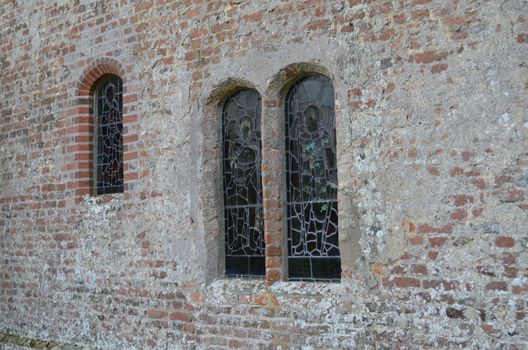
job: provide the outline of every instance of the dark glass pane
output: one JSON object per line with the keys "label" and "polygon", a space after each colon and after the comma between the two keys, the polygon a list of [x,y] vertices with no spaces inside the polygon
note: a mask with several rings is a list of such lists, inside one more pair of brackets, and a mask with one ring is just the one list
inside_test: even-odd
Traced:
{"label": "dark glass pane", "polygon": [[256,256],[252,257],[248,256],[233,256],[226,256],[226,276],[261,276],[265,275],[265,260],[264,256]]}
{"label": "dark glass pane", "polygon": [[323,76],[311,76],[296,84],[289,93],[286,105],[286,156],[288,232],[289,274],[290,279],[309,280],[338,280],[340,276],[340,255],[338,243],[337,192],[336,144],[333,87],[331,80]]}
{"label": "dark glass pane", "polygon": [[123,192],[123,168],[122,157],[123,151],[122,128],[122,82],[120,78],[111,74],[102,78],[102,80],[98,83],[96,91],[96,109],[97,113],[96,132],[96,160],[96,193],[101,194]]}
{"label": "dark glass pane", "polygon": [[315,259],[311,258],[301,258],[291,257],[288,259],[289,277],[290,280],[315,281],[339,281],[341,273],[341,265],[339,257],[331,257]]}
{"label": "dark glass pane", "polygon": [[259,94],[253,90],[243,90],[231,97],[224,106],[223,115],[223,165],[225,221],[226,271],[226,275],[265,275],[262,193],[261,175],[260,100]]}

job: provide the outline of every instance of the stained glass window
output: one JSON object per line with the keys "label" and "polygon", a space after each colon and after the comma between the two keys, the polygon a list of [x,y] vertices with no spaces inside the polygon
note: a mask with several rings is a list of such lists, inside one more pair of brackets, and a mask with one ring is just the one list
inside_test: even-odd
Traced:
{"label": "stained glass window", "polygon": [[340,253],[338,243],[337,171],[336,164],[336,139],[334,105],[334,91],[332,82],[329,78],[317,75],[306,78],[295,85],[288,95],[286,105],[286,160],[288,239],[288,267],[290,280],[339,280],[341,272]]}
{"label": "stained glass window", "polygon": [[261,103],[259,94],[254,90],[242,90],[228,99],[224,106],[222,118],[223,132],[223,164],[225,239],[226,275],[263,276],[265,271],[262,192],[261,175],[261,140],[260,123]]}
{"label": "stained glass window", "polygon": [[123,178],[123,165],[122,158],[123,152],[122,125],[122,81],[118,76],[112,75],[106,75],[101,78],[97,84],[95,93],[96,105],[96,121],[95,144],[96,149],[95,162],[96,169],[95,180],[95,190],[96,194],[102,194],[123,192],[124,185]]}

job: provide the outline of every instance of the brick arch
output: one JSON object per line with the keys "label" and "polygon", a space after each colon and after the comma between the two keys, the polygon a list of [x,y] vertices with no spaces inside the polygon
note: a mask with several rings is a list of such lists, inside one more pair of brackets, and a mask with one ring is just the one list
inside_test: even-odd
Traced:
{"label": "brick arch", "polygon": [[286,66],[279,70],[269,81],[266,94],[274,99],[277,104],[283,104],[289,91],[295,83],[310,75],[317,74],[325,76],[334,81],[334,78],[327,68],[315,62],[301,62],[297,63],[293,63]]}
{"label": "brick arch", "polygon": [[[101,57],[93,60],[86,66],[75,86],[75,95],[70,106],[67,110],[65,119],[66,125],[64,138],[65,156],[64,172],[68,175],[67,189],[69,198],[75,199],[75,203],[80,203],[86,195],[93,194],[93,171],[95,118],[93,110],[93,95],[95,85],[100,78],[107,74],[112,74],[121,78],[123,85],[123,160],[125,188],[124,196],[129,197],[128,192],[139,177],[138,169],[139,143],[139,130],[138,115],[136,114],[137,94],[129,90],[130,80],[126,73],[127,69],[118,61],[111,57]],[[104,197],[113,195],[101,195]]]}
{"label": "brick arch", "polygon": [[101,77],[106,74],[113,74],[119,76],[123,82],[124,87],[126,83],[126,72],[122,65],[116,59],[109,57],[101,57],[93,60],[84,70],[79,81],[78,82],[76,88],[76,96],[89,96],[91,95],[94,83]]}
{"label": "brick arch", "polygon": [[237,92],[244,89],[253,89],[258,91],[257,87],[252,83],[244,79],[236,78],[229,78],[222,81],[215,86],[214,87],[205,102],[206,108],[211,108],[215,109],[222,105],[228,98]]}

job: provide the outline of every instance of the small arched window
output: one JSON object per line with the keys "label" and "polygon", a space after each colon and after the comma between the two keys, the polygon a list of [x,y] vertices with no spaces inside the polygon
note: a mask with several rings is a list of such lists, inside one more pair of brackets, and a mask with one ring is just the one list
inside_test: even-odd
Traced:
{"label": "small arched window", "polygon": [[123,102],[122,80],[119,76],[109,74],[102,77],[95,83],[95,113],[96,117],[95,126],[95,153],[94,185],[96,194],[103,194],[123,192],[124,188],[123,173],[123,139],[122,135],[123,127],[123,120],[122,116]]}
{"label": "small arched window", "polygon": [[295,84],[287,96],[286,107],[286,161],[288,240],[288,270],[290,280],[340,280],[341,265],[338,241],[337,175],[336,160],[336,138],[334,104],[334,91],[332,81],[325,76],[315,75],[306,78]]}
{"label": "small arched window", "polygon": [[260,128],[261,106],[261,100],[258,91],[247,89],[239,92],[230,97],[225,103],[222,114],[223,156],[224,209],[225,237],[226,275],[235,276],[243,275],[248,276],[261,276],[265,274],[265,251],[263,221],[262,185],[261,178],[261,132]]}

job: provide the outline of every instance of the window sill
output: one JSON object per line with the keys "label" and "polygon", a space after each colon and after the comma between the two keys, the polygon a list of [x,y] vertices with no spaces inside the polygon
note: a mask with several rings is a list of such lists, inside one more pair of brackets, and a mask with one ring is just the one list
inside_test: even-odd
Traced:
{"label": "window sill", "polygon": [[254,293],[257,291],[267,291],[277,295],[292,295],[313,296],[317,296],[343,292],[347,287],[342,283],[313,282],[293,281],[276,281],[270,284],[264,279],[236,278],[224,278],[226,277],[215,280],[212,284],[213,288],[218,287],[229,293],[243,293],[241,294]]}
{"label": "window sill", "polygon": [[85,202],[90,204],[93,205],[104,205],[110,202],[117,201],[119,201],[125,198],[125,193],[123,192],[119,192],[121,193],[102,194],[98,195],[92,195],[86,198]]}
{"label": "window sill", "polygon": [[265,280],[265,276],[261,275],[225,275],[221,278],[229,280],[254,280],[258,281]]}

